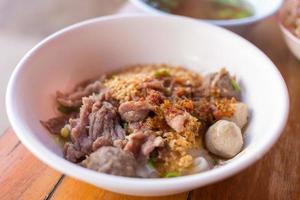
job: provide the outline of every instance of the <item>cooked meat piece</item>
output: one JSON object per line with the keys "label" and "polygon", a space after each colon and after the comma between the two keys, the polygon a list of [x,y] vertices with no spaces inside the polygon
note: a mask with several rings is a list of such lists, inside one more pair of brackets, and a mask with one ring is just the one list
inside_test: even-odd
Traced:
{"label": "cooked meat piece", "polygon": [[50,119],[46,121],[40,121],[43,126],[47,129],[48,129],[50,133],[55,134],[59,134],[61,129],[68,123],[70,116],[62,116],[58,117],[55,117]]}
{"label": "cooked meat piece", "polygon": [[148,82],[144,82],[142,86],[144,88],[150,89],[159,90],[163,91],[164,89],[163,82],[160,80],[154,79]]}
{"label": "cooked meat piece", "polygon": [[179,86],[175,88],[172,94],[172,96],[176,98],[177,97],[190,97],[192,94],[192,88],[190,87],[179,87]]}
{"label": "cooked meat piece", "polygon": [[125,137],[125,132],[123,128],[122,128],[120,124],[120,120],[115,107],[111,104],[107,102],[102,102],[102,105],[99,107],[95,106],[93,107],[93,111],[89,116],[89,136],[90,136],[92,140],[96,140],[99,137],[103,136],[106,138],[111,138],[112,140],[119,139],[124,139]]}
{"label": "cooked meat piece", "polygon": [[76,144],[79,143],[82,138],[88,137],[88,133],[87,128],[89,124],[89,116],[92,110],[93,105],[95,102],[96,101],[92,98],[83,97],[83,104],[80,110],[79,118],[77,119],[72,119],[70,120],[71,130],[71,138],[72,142]]}
{"label": "cooked meat piece", "polygon": [[235,80],[235,78],[231,76],[230,75],[226,69],[222,68],[219,72],[207,75],[205,78],[201,88],[198,89],[194,91],[194,96],[197,97],[206,97],[217,92],[222,97],[232,98],[233,97],[238,100],[240,100],[240,91],[239,91],[234,87],[233,83]]}
{"label": "cooked meat piece", "polygon": [[148,156],[149,156],[152,151],[157,147],[163,147],[164,145],[164,141],[162,137],[158,136],[157,137],[153,135],[149,135],[145,143],[143,145],[142,143],[141,150],[143,155]]}
{"label": "cooked meat piece", "polygon": [[82,97],[86,97],[89,96],[94,93],[99,93],[104,87],[102,83],[102,81],[104,78],[105,77],[101,77],[100,80],[93,82],[90,83],[86,85],[84,84],[79,85],[72,93],[68,94],[63,93],[59,91],[57,91],[57,101],[62,105],[66,107],[77,107],[81,106],[82,102]]}
{"label": "cooked meat piece", "polygon": [[185,127],[185,123],[191,116],[190,114],[186,112],[183,112],[177,115],[170,114],[165,116],[166,121],[169,126],[177,132],[181,132],[183,131]]}
{"label": "cooked meat piece", "polygon": [[209,128],[205,136],[205,142],[207,147],[210,152],[221,157],[226,158],[231,158],[233,157],[241,151],[243,144],[243,140],[240,128],[234,123],[229,121],[223,120],[219,120]]}
{"label": "cooked meat piece", "polygon": [[64,155],[66,159],[70,161],[75,163],[79,161],[80,161],[80,159],[84,158],[84,153],[78,149],[80,149],[80,148],[75,146],[73,143],[67,142],[66,144],[65,142],[64,149]]}
{"label": "cooked meat piece", "polygon": [[127,129],[129,133],[140,132],[138,131],[143,131],[145,128],[144,124],[141,122],[130,122],[132,123],[128,123],[128,129]]}
{"label": "cooked meat piece", "polygon": [[151,131],[145,132],[140,132],[142,131],[129,135],[127,144],[125,145],[124,150],[132,152],[136,157],[148,157],[153,150],[157,147],[161,147],[164,146],[164,140],[159,136],[157,136],[157,137],[150,132]]}
{"label": "cooked meat piece", "polygon": [[[70,120],[71,132],[71,138],[73,145],[69,144],[65,147],[65,157],[70,159],[70,161],[74,162],[78,162],[81,158],[81,157],[89,154],[93,151],[103,146],[113,145],[113,140],[125,138],[125,132],[120,124],[120,119],[118,115],[115,107],[111,104],[102,100],[108,98],[103,96],[107,94],[101,94],[97,96],[83,97],[83,104],[80,110],[80,114],[79,118]],[[72,150],[76,150],[77,152],[81,152],[81,154],[77,153],[77,156],[74,160],[74,156],[67,154],[70,152],[75,152]]]}
{"label": "cooked meat piece", "polygon": [[93,98],[85,98],[87,97],[83,98],[83,104],[80,110],[79,118],[75,119],[70,119],[71,133],[71,139],[72,143],[66,143],[64,149],[64,154],[67,160],[71,161],[72,162],[77,162],[81,160],[84,155],[88,154],[91,152],[92,148],[92,140],[88,137],[88,133],[87,129],[89,121],[89,115],[92,109],[92,107],[95,101]]}
{"label": "cooked meat piece", "polygon": [[[198,135],[201,126],[201,122],[199,122],[197,118],[193,117],[189,112],[185,111],[189,107],[191,106],[188,102],[188,104],[182,103],[178,103],[174,104],[169,101],[165,101],[161,108],[163,112],[164,118],[168,126],[170,127],[178,133],[180,132],[187,131],[192,132]],[[191,101],[192,106],[193,106],[192,102]]]}
{"label": "cooked meat piece", "polygon": [[119,107],[119,112],[123,120],[127,121],[128,122],[136,122],[141,121],[146,118],[149,112],[152,108],[152,106],[145,101],[127,101],[129,102],[122,103]]}
{"label": "cooked meat piece", "polygon": [[98,137],[93,143],[92,146],[92,150],[95,151],[99,148],[103,146],[112,146],[112,142],[111,138],[108,138],[104,136],[100,136],[102,137]]}
{"label": "cooked meat piece", "polygon": [[226,69],[225,71],[224,67],[213,79],[211,85],[212,87],[216,87],[220,89],[220,96],[222,97],[226,97],[231,98],[233,97],[238,100],[240,99],[240,91],[237,91],[234,87],[232,83],[232,79],[233,80],[235,81],[233,77],[232,78]]}
{"label": "cooked meat piece", "polygon": [[137,163],[132,153],[124,151],[118,148],[112,147],[101,147],[96,151],[92,153],[83,161],[82,160],[82,165],[87,168],[100,172],[115,175],[131,177],[135,177],[136,175],[136,171]]}
{"label": "cooked meat piece", "polygon": [[248,106],[244,103],[239,102],[234,104],[234,109],[235,111],[232,117],[223,119],[228,120],[234,122],[238,127],[242,129],[247,123],[248,113]]}
{"label": "cooked meat piece", "polygon": [[123,149],[127,143],[127,140],[124,140],[118,139],[113,141],[113,146],[118,148]]}
{"label": "cooked meat piece", "polygon": [[169,150],[166,148],[160,148],[158,151],[158,153],[157,160],[162,161],[163,161],[167,158],[169,154]]}
{"label": "cooked meat piece", "polygon": [[88,155],[92,150],[92,141],[88,138],[81,138],[80,141],[80,143],[73,143],[69,142],[65,143],[64,148],[64,155],[66,159],[70,161],[75,163],[80,162],[83,158],[84,160],[85,155]]}
{"label": "cooked meat piece", "polygon": [[130,134],[128,138],[128,141],[124,148],[125,152],[126,151],[132,152],[135,156],[138,156],[140,152],[141,146],[145,141],[148,136],[148,134],[144,133],[140,131],[140,132]]}
{"label": "cooked meat piece", "polygon": [[159,91],[153,90],[149,90],[147,93],[146,100],[152,105],[157,105],[161,104],[166,97]]}

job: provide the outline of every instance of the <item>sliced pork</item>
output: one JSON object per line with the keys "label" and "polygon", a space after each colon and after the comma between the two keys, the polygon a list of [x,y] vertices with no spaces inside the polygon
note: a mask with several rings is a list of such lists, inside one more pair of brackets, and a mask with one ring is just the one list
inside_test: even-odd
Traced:
{"label": "sliced pork", "polygon": [[93,93],[98,94],[104,87],[102,83],[104,77],[101,77],[100,80],[94,81],[96,82],[89,81],[78,85],[73,92],[69,93],[63,93],[59,91],[57,93],[57,99],[56,97],[57,102],[66,107],[77,107],[81,106],[82,102],[82,97],[86,97],[92,95]]}
{"label": "sliced pork", "polygon": [[122,103],[119,108],[119,110],[118,110],[123,120],[127,121],[128,122],[136,122],[141,121],[146,118],[148,114],[152,108],[152,106],[145,101],[130,101],[128,102]]}
{"label": "sliced pork", "polygon": [[125,133],[124,129],[120,126],[120,119],[117,113],[117,109],[111,104],[103,100],[102,96],[92,96],[87,98],[83,98],[83,104],[80,110],[80,114],[79,118],[74,119],[70,120],[71,132],[71,139],[72,143],[68,142],[65,146],[65,157],[73,162],[77,162],[81,160],[82,156],[90,154],[93,151],[103,146],[108,146],[113,144],[113,140],[125,138]]}

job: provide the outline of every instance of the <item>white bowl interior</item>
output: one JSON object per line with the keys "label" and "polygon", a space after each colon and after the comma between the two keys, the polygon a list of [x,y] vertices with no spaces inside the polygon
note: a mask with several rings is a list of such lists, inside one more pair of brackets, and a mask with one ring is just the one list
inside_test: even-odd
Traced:
{"label": "white bowl interior", "polygon": [[[262,156],[277,139],[285,123],[288,107],[288,97],[285,85],[282,78],[270,60],[255,47],[243,39],[229,32],[213,26],[184,18],[149,16],[129,17],[110,17],[91,21],[76,25],[47,39],[28,53],[18,66],[10,81],[7,94],[7,108],[9,117],[13,127],[22,141],[32,152],[49,165],[67,174],[113,191],[130,194],[141,195],[159,195],[177,193],[216,181],[238,172]],[[242,85],[243,99],[249,106],[251,113],[250,123],[245,132],[245,151],[226,166],[201,174],[166,180],[142,180],[112,176],[94,172],[77,166],[67,161],[62,158],[62,150],[54,141],[49,133],[41,125],[39,121],[55,116],[54,96],[56,90],[68,91],[74,84],[91,77],[129,65],[142,63],[167,63],[185,66],[197,72],[206,74],[226,66],[231,73],[236,74]],[[144,189],[136,189],[137,185]]]}
{"label": "white bowl interior", "polygon": [[[254,13],[254,15],[250,17],[241,19],[225,20],[204,20],[211,23],[227,27],[243,25],[252,23],[262,19],[273,14],[274,13],[278,10],[283,2],[283,0],[245,0],[245,2],[249,3],[250,6]],[[145,3],[144,1],[140,0],[131,0],[131,2],[139,8],[147,12],[154,14],[168,14],[157,9],[153,8]]]}

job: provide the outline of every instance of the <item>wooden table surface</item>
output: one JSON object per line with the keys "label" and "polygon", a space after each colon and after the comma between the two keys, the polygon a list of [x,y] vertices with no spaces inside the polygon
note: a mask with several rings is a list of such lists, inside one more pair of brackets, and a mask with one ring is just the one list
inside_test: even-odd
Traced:
{"label": "wooden table surface", "polygon": [[245,36],[249,40],[265,52],[273,61],[277,66],[282,74],[289,88],[291,108],[288,123],[281,137],[274,147],[259,161],[242,172],[221,182],[178,195],[152,198],[148,197],[135,197],[118,194],[106,191],[64,175],[54,170],[42,163],[37,159],[23,146],[15,135],[12,129],[8,129],[0,138],[0,200],[28,200],[43,199],[47,200],[70,199],[74,200],[79,199],[103,199],[124,200],[145,199],[172,200],[221,199],[245,200],[260,199],[268,199],[293,200],[300,199],[300,91],[300,62],[295,59],[288,50],[282,38],[274,19],[271,18],[261,23]]}

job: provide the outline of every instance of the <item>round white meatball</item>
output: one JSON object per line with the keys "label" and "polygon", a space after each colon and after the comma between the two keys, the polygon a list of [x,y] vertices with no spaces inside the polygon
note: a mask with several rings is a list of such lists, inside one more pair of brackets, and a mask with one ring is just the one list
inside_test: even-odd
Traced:
{"label": "round white meatball", "polygon": [[214,154],[224,158],[231,158],[233,157],[240,152],[243,146],[243,140],[241,130],[235,123],[229,121],[223,120],[219,120],[209,128],[205,136],[205,139],[206,145],[209,151]]}
{"label": "round white meatball", "polygon": [[235,103],[234,106],[235,111],[233,116],[229,118],[225,118],[223,119],[227,120],[234,122],[241,130],[247,123],[248,113],[248,106],[244,103],[238,102],[240,103]]}
{"label": "round white meatball", "polygon": [[194,159],[192,170],[191,168],[190,173],[191,174],[199,173],[205,171],[206,171],[212,168],[208,161],[203,157],[200,156]]}

